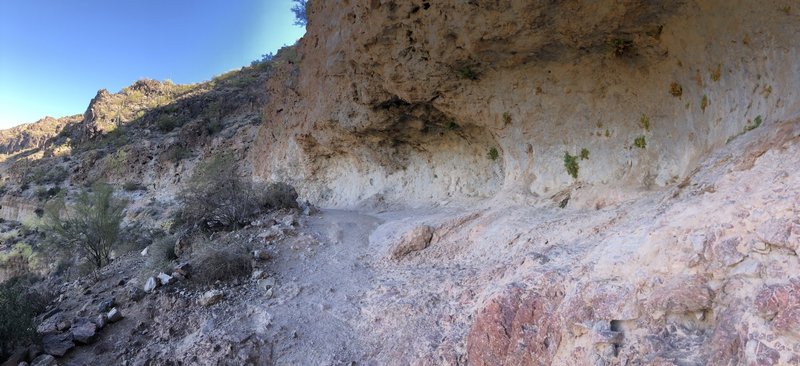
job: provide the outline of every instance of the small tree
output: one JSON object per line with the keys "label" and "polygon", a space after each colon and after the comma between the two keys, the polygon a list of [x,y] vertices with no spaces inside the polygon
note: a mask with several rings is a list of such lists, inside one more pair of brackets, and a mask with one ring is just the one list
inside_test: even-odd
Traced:
{"label": "small tree", "polygon": [[77,197],[75,203],[68,208],[63,197],[52,201],[45,209],[43,228],[50,242],[63,250],[79,249],[81,255],[88,259],[98,268],[109,263],[111,250],[117,245],[125,209],[127,202],[113,197],[113,188],[108,185],[95,185],[90,193],[84,192]]}
{"label": "small tree", "polygon": [[291,9],[295,16],[295,20],[294,25],[303,27],[307,26],[307,6],[308,0],[291,0],[294,4]]}

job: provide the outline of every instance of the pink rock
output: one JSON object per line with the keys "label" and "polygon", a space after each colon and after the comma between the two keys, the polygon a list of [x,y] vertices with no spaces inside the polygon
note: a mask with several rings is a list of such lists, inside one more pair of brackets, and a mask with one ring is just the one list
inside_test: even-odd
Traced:
{"label": "pink rock", "polygon": [[548,289],[528,290],[517,287],[508,289],[502,294],[490,300],[478,314],[467,336],[467,350],[469,365],[546,365],[551,363],[561,341],[559,317],[555,313],[564,296],[559,283]]}
{"label": "pink rock", "polygon": [[677,313],[681,313],[697,311],[711,308],[713,294],[707,285],[707,281],[704,277],[697,275],[675,276],[666,283],[658,288],[656,288],[648,302],[648,307],[654,312]]}

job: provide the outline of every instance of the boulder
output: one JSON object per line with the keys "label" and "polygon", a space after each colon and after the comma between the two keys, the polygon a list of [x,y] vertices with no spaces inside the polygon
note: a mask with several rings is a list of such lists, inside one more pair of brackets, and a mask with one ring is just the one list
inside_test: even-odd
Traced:
{"label": "boulder", "polygon": [[31,362],[30,366],[58,366],[58,364],[53,356],[52,356],[48,354],[42,354],[35,359]]}
{"label": "boulder", "polygon": [[71,329],[72,337],[74,341],[83,344],[87,344],[92,342],[96,336],[97,326],[94,322],[87,318],[76,318],[73,326]]}
{"label": "boulder", "polygon": [[391,246],[391,257],[396,260],[401,259],[410,253],[420,251],[426,249],[430,244],[435,229],[427,225],[420,225],[408,231],[402,235],[398,241]]}
{"label": "boulder", "polygon": [[64,355],[75,346],[70,333],[55,333],[46,335],[42,339],[42,343],[44,352],[50,355],[60,357]]}
{"label": "boulder", "polygon": [[94,321],[97,328],[97,329],[101,329],[104,328],[107,322],[106,316],[107,314],[106,313],[102,313],[97,316]]}
{"label": "boulder", "polygon": [[122,319],[123,317],[120,311],[116,308],[113,308],[108,312],[106,317],[109,323],[113,323],[118,321]]}
{"label": "boulder", "polygon": [[203,306],[210,306],[215,304],[222,300],[223,296],[222,292],[218,290],[210,290],[205,292],[200,299],[200,304]]}
{"label": "boulder", "polygon": [[149,277],[146,282],[144,286],[144,290],[147,294],[148,293],[152,292],[157,286],[157,282],[155,278],[151,277]]}
{"label": "boulder", "polygon": [[109,311],[114,305],[115,301],[112,297],[111,299],[106,299],[101,301],[98,306],[98,311],[102,313]]}
{"label": "boulder", "polygon": [[165,286],[170,284],[174,282],[175,280],[173,277],[164,273],[159,273],[157,276],[160,285]]}
{"label": "boulder", "polygon": [[129,287],[128,294],[129,299],[133,301],[138,301],[142,299],[146,294],[142,289],[137,286],[133,287]]}
{"label": "boulder", "polygon": [[147,256],[149,252],[149,247],[150,246],[146,247],[141,251],[141,256]]}

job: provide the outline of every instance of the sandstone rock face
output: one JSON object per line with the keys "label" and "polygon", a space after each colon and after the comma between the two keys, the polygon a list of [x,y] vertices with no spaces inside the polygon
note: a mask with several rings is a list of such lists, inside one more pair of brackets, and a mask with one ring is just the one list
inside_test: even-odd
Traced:
{"label": "sandstone rock face", "polygon": [[[503,1],[492,4],[451,0],[424,3],[360,0],[344,5],[321,1],[310,6],[310,28],[297,49],[297,63],[282,66],[285,76],[272,79],[268,85],[272,98],[265,111],[265,123],[251,158],[258,178],[288,181],[299,187],[301,196],[324,206],[387,205],[419,205],[452,201],[468,202],[509,192],[525,200],[548,197],[577,183],[590,192],[572,196],[575,203],[586,206],[614,202],[642,187],[665,186],[686,178],[706,152],[741,134],[758,120],[768,124],[791,117],[797,109],[798,67],[794,61],[796,18],[746,1],[696,0],[671,4],[568,1]],[[584,148],[591,154],[580,161],[576,180],[564,168],[564,153],[577,157]],[[633,146],[637,137],[643,137],[645,148]],[[671,94],[672,84],[681,91]],[[714,11],[723,7],[734,11]]]}

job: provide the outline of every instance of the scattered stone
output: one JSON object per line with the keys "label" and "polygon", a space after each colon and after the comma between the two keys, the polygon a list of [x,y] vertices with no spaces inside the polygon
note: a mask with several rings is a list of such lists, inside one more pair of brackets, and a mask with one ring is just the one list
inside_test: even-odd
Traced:
{"label": "scattered stone", "polygon": [[138,301],[142,299],[146,294],[142,289],[137,286],[135,287],[130,287],[128,291],[129,299],[133,301]]}
{"label": "scattered stone", "polygon": [[187,278],[190,276],[191,268],[191,267],[190,263],[182,263],[175,267],[174,271],[179,274]]}
{"label": "scattered stone", "polygon": [[104,314],[99,314],[95,319],[95,325],[96,325],[98,329],[100,329],[104,328],[107,322],[106,315],[106,313],[102,313]]}
{"label": "scattered stone", "polygon": [[431,226],[425,225],[420,225],[403,234],[401,238],[392,246],[391,253],[392,258],[398,260],[413,252],[415,252],[423,250],[429,246],[434,232],[434,230]]}
{"label": "scattered stone", "polygon": [[165,286],[170,284],[174,282],[175,280],[173,277],[164,273],[159,273],[157,277],[159,282],[162,286]]}
{"label": "scattered stone", "polygon": [[265,278],[267,279],[262,279],[257,281],[257,287],[262,290],[265,291],[274,288],[276,284],[276,280],[273,278]]}
{"label": "scattered stone", "polygon": [[106,299],[101,301],[98,306],[98,311],[102,313],[109,311],[114,305],[115,301],[112,297],[111,299]]}
{"label": "scattered stone", "polygon": [[268,276],[266,272],[262,270],[256,270],[251,274],[251,278],[256,280],[261,279],[267,278]]}
{"label": "scattered stone", "polygon": [[45,335],[42,339],[42,343],[44,352],[50,355],[60,357],[64,355],[71,349],[75,346],[70,333],[57,333]]}
{"label": "scattered stone", "polygon": [[58,331],[63,331],[68,330],[71,326],[72,325],[70,321],[65,319],[66,320],[63,320],[57,324],[56,329]]}
{"label": "scattered stone", "polygon": [[106,318],[110,324],[118,321],[122,319],[123,317],[119,310],[117,308],[113,308],[107,313]]}
{"label": "scattered stone", "polygon": [[770,245],[781,246],[785,246],[790,236],[791,222],[787,219],[772,218],[759,225],[756,229],[756,235],[762,240]]}
{"label": "scattered stone", "polygon": [[270,260],[272,257],[270,253],[265,250],[254,250],[253,255],[255,259],[265,261]]}
{"label": "scattered stone", "polygon": [[148,293],[152,292],[157,287],[157,283],[155,278],[151,277],[149,277],[146,282],[144,286],[144,290],[147,294]]}
{"label": "scattered stone", "polygon": [[76,318],[75,323],[71,330],[73,340],[79,343],[86,344],[91,343],[94,339],[97,329],[97,325],[93,322],[87,318]]}
{"label": "scattered stone", "polygon": [[46,354],[42,354],[33,360],[30,366],[58,366],[58,365],[55,359],[52,355]]}
{"label": "scattered stone", "polygon": [[210,306],[215,304],[222,300],[223,296],[222,292],[218,290],[210,290],[205,292],[200,299],[200,304],[203,306]]}
{"label": "scattered stone", "polygon": [[141,256],[147,256],[149,252],[149,247],[150,246],[146,247],[141,251]]}

